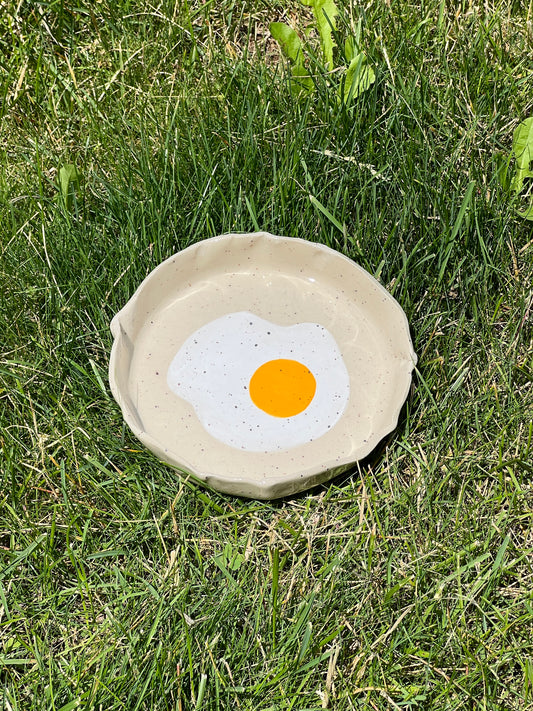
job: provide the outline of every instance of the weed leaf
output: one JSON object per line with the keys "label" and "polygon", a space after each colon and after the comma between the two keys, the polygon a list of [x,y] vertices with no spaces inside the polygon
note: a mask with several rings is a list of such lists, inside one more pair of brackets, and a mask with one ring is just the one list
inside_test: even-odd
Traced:
{"label": "weed leaf", "polygon": [[290,27],[284,23],[280,22],[273,22],[269,24],[269,29],[272,36],[279,44],[284,55],[296,66],[303,66],[303,54],[301,41],[297,33]]}
{"label": "weed leaf", "polygon": [[495,167],[498,178],[501,185],[505,191],[510,191],[510,170],[511,156],[506,155],[502,152],[498,152],[494,154]]}
{"label": "weed leaf", "polygon": [[292,70],[293,83],[291,88],[291,92],[296,95],[300,95],[303,92],[308,93],[312,91],[314,87],[313,81],[309,74],[308,70],[302,65],[295,65]]}
{"label": "weed leaf", "polygon": [[214,556],[214,562],[222,571],[226,573],[229,571],[235,572],[240,568],[244,561],[244,555],[236,552],[230,543],[227,543],[222,552]]}
{"label": "weed leaf", "polygon": [[303,92],[310,92],[313,88],[313,83],[304,64],[304,56],[302,44],[299,36],[293,29],[284,23],[278,22],[274,22],[269,24],[269,29],[273,38],[278,42],[284,55],[290,60],[292,67],[292,76],[294,81],[291,86],[291,93],[297,97]]}
{"label": "weed leaf", "polygon": [[[514,132],[513,137],[512,151],[515,159],[515,173],[509,187],[514,193],[516,197],[519,197],[524,187],[524,181],[529,178],[533,178],[533,171],[531,168],[533,161],[533,117],[530,117],[518,125]],[[533,220],[533,202],[524,210],[516,210],[517,214],[524,219]],[[502,176],[500,176],[501,181],[503,185]]]}
{"label": "weed leaf", "polygon": [[516,161],[516,173],[512,181],[511,188],[517,195],[521,192],[525,178],[533,178],[533,172],[530,168],[530,165],[533,161],[533,117],[527,119],[518,126],[514,132],[512,149],[514,153]]}
{"label": "weed leaf", "polygon": [[72,200],[71,187],[75,187],[78,182],[80,177],[75,165],[71,164],[66,164],[60,168],[59,175],[59,184],[61,195],[66,206],[70,208]]}
{"label": "weed leaf", "polygon": [[517,214],[524,219],[530,220],[533,221],[533,202],[527,209],[523,211],[517,210]]}
{"label": "weed leaf", "polygon": [[357,51],[356,43],[354,37],[350,36],[346,38],[344,50],[345,50],[345,55],[346,61],[350,63],[356,55]]}
{"label": "weed leaf", "polygon": [[312,7],[317,23],[321,44],[326,66],[329,70],[333,69],[333,51],[334,43],[332,34],[332,30],[336,30],[335,18],[338,14],[338,10],[334,0],[302,0],[303,4]]}
{"label": "weed leaf", "polygon": [[375,74],[373,70],[369,65],[365,54],[361,52],[351,60],[350,64],[346,73],[344,82],[340,85],[339,89],[343,102],[347,105],[370,87],[375,82]]}

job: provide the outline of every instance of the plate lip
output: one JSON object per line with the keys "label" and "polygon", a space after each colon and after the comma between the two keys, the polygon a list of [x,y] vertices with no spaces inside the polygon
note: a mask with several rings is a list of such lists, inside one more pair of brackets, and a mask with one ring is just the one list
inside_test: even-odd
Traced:
{"label": "plate lip", "polygon": [[[412,375],[418,361],[413,345],[407,315],[395,297],[369,272],[360,265],[342,253],[324,244],[301,238],[276,235],[263,231],[248,233],[231,232],[200,240],[173,254],[161,262],[145,277],[125,304],[111,319],[110,328],[113,338],[108,371],[110,389],[121,410],[124,420],[136,438],[163,462],[176,469],[223,493],[250,498],[269,500],[295,494],[331,479],[336,474],[349,469],[370,454],[384,438],[395,429],[412,384]],[[187,257],[207,245],[234,241],[254,240],[270,242],[298,243],[314,251],[321,251],[331,258],[341,259],[360,272],[367,279],[395,306],[402,318],[409,355],[402,373],[405,382],[401,397],[397,398],[396,407],[391,408],[388,423],[371,434],[366,443],[348,456],[337,458],[332,457],[315,465],[304,468],[294,473],[271,475],[255,481],[236,475],[226,476],[215,472],[201,471],[199,467],[165,448],[163,443],[147,432],[135,412],[136,408],[129,405],[115,377],[118,351],[126,332],[120,323],[127,313],[133,309],[146,283],[156,278],[158,273],[168,264]]]}

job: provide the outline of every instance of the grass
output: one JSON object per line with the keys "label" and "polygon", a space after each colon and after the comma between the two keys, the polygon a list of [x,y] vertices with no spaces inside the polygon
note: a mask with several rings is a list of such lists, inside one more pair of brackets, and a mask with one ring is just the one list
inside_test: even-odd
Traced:
{"label": "grass", "polygon": [[[376,70],[376,83],[346,111],[339,109],[323,75],[309,100],[294,101],[267,26],[270,20],[306,22],[297,3],[132,1],[7,3],[0,3],[1,124],[0,129],[0,344],[0,698],[5,711],[92,709],[362,709],[476,709],[506,711],[533,708],[533,366],[532,317],[533,237],[531,223],[519,220],[497,179],[498,153],[508,153],[514,127],[532,113],[532,5],[518,2],[370,2],[347,12],[345,29],[361,20],[364,49]],[[413,391],[395,433],[366,461],[333,482],[291,499],[264,503],[223,496],[181,479],[140,446],[125,427],[108,388],[109,321],[155,264],[194,241],[225,232],[259,229],[324,242],[352,257],[380,279],[406,310],[419,360]],[[74,163],[81,177],[66,203],[60,195],[59,170]]]}

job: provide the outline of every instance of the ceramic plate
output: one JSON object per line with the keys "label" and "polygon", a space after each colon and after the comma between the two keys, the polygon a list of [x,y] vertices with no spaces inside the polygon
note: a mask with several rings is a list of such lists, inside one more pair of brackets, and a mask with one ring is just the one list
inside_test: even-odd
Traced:
{"label": "ceramic plate", "polygon": [[111,389],[132,432],[160,459],[223,492],[264,499],[292,494],[326,480],[368,455],[381,439],[395,428],[401,408],[407,396],[416,359],[405,314],[397,302],[370,274],[343,255],[320,244],[262,233],[225,235],[202,241],[167,259],[149,274],[123,309],[112,320],[111,329],[114,339],[109,370]]}

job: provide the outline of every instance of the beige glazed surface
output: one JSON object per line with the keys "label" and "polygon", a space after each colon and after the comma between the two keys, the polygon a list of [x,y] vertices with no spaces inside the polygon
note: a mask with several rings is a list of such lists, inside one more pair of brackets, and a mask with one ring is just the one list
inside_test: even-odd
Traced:
{"label": "beige glazed surface", "polygon": [[[369,454],[381,439],[394,429],[409,389],[416,360],[404,311],[389,293],[363,269],[333,249],[303,240],[258,233],[243,235],[225,235],[200,242],[167,259],[150,274],[110,324],[114,339],[109,370],[111,390],[134,434],[163,461],[223,492],[257,498],[273,498],[301,491],[327,479]],[[303,367],[313,388],[299,413],[281,416],[270,412],[271,405],[252,400],[253,386],[266,367],[289,361]]]}

